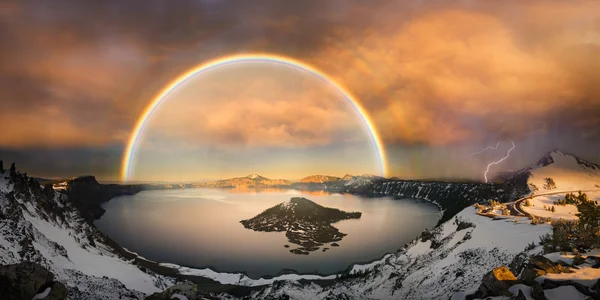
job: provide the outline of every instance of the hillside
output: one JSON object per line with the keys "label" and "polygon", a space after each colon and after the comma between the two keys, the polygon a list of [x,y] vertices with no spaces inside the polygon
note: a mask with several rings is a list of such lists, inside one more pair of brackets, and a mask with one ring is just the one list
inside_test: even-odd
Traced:
{"label": "hillside", "polygon": [[[367,299],[506,299],[510,296],[520,299],[584,299],[600,295],[599,282],[600,253],[595,250],[576,257],[570,254],[545,253],[539,244],[541,236],[553,232],[549,223],[534,225],[527,216],[479,215],[471,204],[492,199],[505,201],[527,196],[535,206],[524,209],[535,215],[543,212],[533,210],[546,201],[560,199],[567,191],[591,189],[590,199],[600,199],[600,190],[595,186],[599,169],[596,165],[560,151],[552,151],[534,164],[518,172],[505,184],[458,183],[393,180],[369,175],[349,176],[335,182],[321,183],[329,189],[339,188],[346,192],[375,196],[415,197],[437,203],[444,211],[446,216],[434,230],[424,232],[412,242],[374,262],[353,265],[343,274],[328,276],[287,274],[272,278],[251,279],[240,273],[220,273],[207,269],[194,269],[167,263],[155,263],[126,251],[104,236],[85,218],[87,192],[97,191],[90,177],[56,185],[57,191],[13,170],[5,170],[0,176],[0,279],[7,274],[26,274],[25,281],[44,276],[24,294],[28,300],[35,294],[68,292],[69,299],[268,299]],[[262,231],[285,231],[291,241],[307,249],[325,246],[319,234],[307,234],[322,226],[350,217],[354,214],[316,205],[307,199],[294,198],[241,223],[247,228]],[[174,278],[157,274],[146,267],[141,267],[140,262],[170,276],[195,281],[177,284]],[[265,182],[270,179],[255,175],[240,178],[244,182]],[[561,207],[554,212],[544,211],[555,216],[575,218]],[[82,188],[81,193],[70,193],[78,184]],[[335,239],[344,236],[336,229]],[[312,241],[324,245],[304,244]],[[20,279],[9,282],[18,285]],[[312,220],[320,224],[314,228]],[[545,178],[552,178],[552,184]]]}
{"label": "hillside", "polygon": [[[535,164],[519,171],[518,174],[529,174],[528,183],[532,191],[538,194],[545,193],[565,192],[570,191],[600,189],[600,165],[593,163],[587,161],[557,149],[555,149],[545,155]],[[550,184],[548,178],[551,179]]]}
{"label": "hillside", "polygon": [[320,183],[335,182],[341,180],[341,178],[339,177],[324,175],[312,175],[303,178],[298,182],[303,183]]}
{"label": "hillside", "polygon": [[25,261],[34,262],[53,273],[54,278],[68,288],[70,299],[103,299],[107,298],[140,299],[145,294],[158,291],[172,284],[171,279],[145,271],[136,265],[124,259],[113,246],[114,242],[108,239],[86,220],[74,203],[66,194],[55,191],[48,185],[42,188],[37,181],[11,168],[11,171],[5,170],[0,176],[0,265],[14,264]]}
{"label": "hillside", "polygon": [[237,177],[228,179],[209,182],[203,183],[198,183],[194,184],[195,187],[218,188],[250,187],[250,188],[273,187],[284,186],[288,186],[292,184],[292,182],[287,180],[281,179],[269,179],[265,177],[261,176],[257,174],[251,174],[245,177]]}

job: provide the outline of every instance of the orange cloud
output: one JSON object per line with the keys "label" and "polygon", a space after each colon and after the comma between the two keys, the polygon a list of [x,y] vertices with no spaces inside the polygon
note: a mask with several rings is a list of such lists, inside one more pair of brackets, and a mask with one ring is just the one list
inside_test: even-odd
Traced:
{"label": "orange cloud", "polygon": [[[109,8],[83,3],[78,9],[90,8],[86,14],[74,11],[72,23],[60,10],[53,22],[27,14],[32,8],[15,5],[0,5],[0,21],[4,30],[0,34],[0,87],[6,91],[0,104],[1,120],[20,118],[47,129],[43,137],[33,128],[2,133],[1,146],[52,144],[124,143],[137,118],[155,94],[173,78],[192,66],[221,54],[244,51],[272,51],[306,60],[340,81],[357,96],[373,118],[386,143],[446,145],[496,136],[515,138],[531,133],[565,130],[594,138],[600,118],[600,2],[596,1],[495,1],[416,3],[357,3],[345,1],[343,7],[329,3],[319,6],[303,4],[293,8],[270,1],[262,2],[265,6],[248,7],[249,16],[230,9],[222,10],[231,14],[209,14],[192,18],[188,7],[173,8],[174,12],[157,15],[151,7],[121,19],[94,12]],[[286,81],[260,82],[258,78],[243,90],[226,91],[232,85],[215,82],[214,87],[224,90],[218,97],[181,107],[170,103],[173,116],[161,118],[161,135],[186,136],[179,123],[198,124],[189,132],[199,139],[225,145],[268,146],[322,145],[356,138],[357,119],[345,104],[339,105],[336,97],[317,85],[307,85],[306,89],[290,94],[283,87]],[[62,111],[59,118],[46,112],[57,107]],[[140,11],[139,6],[122,4],[130,11]],[[88,24],[109,24],[102,31]],[[7,12],[20,13],[20,18],[9,17]]]}
{"label": "orange cloud", "polygon": [[184,140],[186,144],[198,145],[260,147],[297,147],[327,145],[336,142],[348,142],[365,139],[367,134],[363,131],[360,118],[353,111],[350,103],[335,91],[333,87],[310,74],[285,66],[276,67],[266,62],[265,65],[248,67],[240,63],[239,68],[231,67],[217,75],[203,74],[187,83],[161,104],[151,117],[145,129],[146,139],[155,140],[160,144],[167,140]]}
{"label": "orange cloud", "polygon": [[[600,50],[597,45],[592,46],[586,43],[591,31],[599,32],[592,21],[600,19],[600,4],[596,2],[581,2],[579,6],[549,1],[542,4],[519,4],[524,11],[523,15],[532,25],[502,16],[495,7],[478,10],[461,10],[453,8],[433,9],[401,23],[396,30],[376,30],[393,20],[385,19],[361,32],[352,32],[340,38],[355,51],[350,52],[340,47],[330,47],[317,59],[322,66],[339,77],[353,90],[376,117],[376,123],[388,142],[443,144],[476,139],[483,135],[480,123],[506,123],[495,132],[515,136],[540,129],[540,124],[557,111],[582,104],[582,99],[592,102],[585,105],[599,108],[598,87],[581,83],[599,80],[598,60],[591,52]],[[544,38],[537,38],[535,46],[522,44],[521,36],[530,32],[545,33]],[[350,67],[340,61],[354,63]],[[560,30],[543,30],[547,27]]]}

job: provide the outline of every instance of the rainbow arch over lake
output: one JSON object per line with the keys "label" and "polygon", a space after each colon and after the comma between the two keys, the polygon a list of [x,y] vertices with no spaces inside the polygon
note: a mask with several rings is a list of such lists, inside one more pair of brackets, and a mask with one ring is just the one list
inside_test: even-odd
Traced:
{"label": "rainbow arch over lake", "polygon": [[205,62],[190,69],[173,80],[155,96],[152,100],[146,107],[138,119],[128,141],[127,146],[123,155],[121,166],[121,177],[122,181],[127,181],[130,179],[132,170],[132,162],[137,142],[149,118],[152,114],[168,97],[177,88],[191,78],[199,74],[222,66],[248,62],[264,62],[280,64],[299,69],[309,73],[319,78],[337,90],[349,103],[359,115],[369,134],[371,142],[375,148],[378,156],[379,170],[381,176],[387,176],[387,160],[384,145],[371,119],[368,114],[353,94],[341,84],[331,77],[311,65],[289,57],[279,55],[264,53],[252,53],[250,54],[238,54],[221,57]]}

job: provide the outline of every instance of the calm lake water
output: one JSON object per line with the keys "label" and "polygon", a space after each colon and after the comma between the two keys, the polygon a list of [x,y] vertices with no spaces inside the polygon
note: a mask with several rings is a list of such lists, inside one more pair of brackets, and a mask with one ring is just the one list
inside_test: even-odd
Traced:
{"label": "calm lake water", "polygon": [[[249,277],[274,276],[286,270],[293,270],[299,273],[311,273],[330,274],[342,271],[354,263],[367,262],[380,258],[386,253],[394,252],[415,237],[423,230],[435,226],[440,216],[439,208],[429,203],[412,199],[368,198],[350,195],[303,192],[292,190],[281,190],[186,189],[145,191],[132,196],[122,196],[111,200],[102,206],[108,211],[95,223],[99,229],[123,246],[151,260],[199,268],[210,267],[219,272],[245,272]],[[238,221],[251,218],[268,208],[296,196],[302,196],[326,207],[337,208],[346,211],[358,211],[363,213],[359,220],[343,220],[332,225],[347,235],[338,243],[341,247],[332,247],[326,252],[316,251],[306,255],[291,254],[283,245],[289,244],[284,232],[256,232],[245,228]]]}

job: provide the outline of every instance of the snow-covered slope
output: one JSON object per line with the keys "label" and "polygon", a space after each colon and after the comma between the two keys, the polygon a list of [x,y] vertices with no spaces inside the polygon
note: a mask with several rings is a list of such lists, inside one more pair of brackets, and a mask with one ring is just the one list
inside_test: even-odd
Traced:
{"label": "snow-covered slope", "polygon": [[482,276],[496,266],[507,265],[524,258],[529,252],[524,251],[528,244],[539,241],[539,236],[551,231],[549,225],[532,226],[527,218],[497,220],[477,215],[474,207],[468,207],[451,220],[396,253],[387,255],[381,260],[366,266],[355,266],[349,274],[366,271],[366,274],[343,280],[325,288],[315,284],[306,285],[290,282],[280,282],[252,294],[251,299],[275,298],[288,296],[293,299],[448,299],[453,292],[464,290],[471,290],[478,287]]}
{"label": "snow-covered slope", "polygon": [[[596,164],[589,162],[557,149],[548,153],[543,157],[534,165],[519,171],[520,173],[527,172],[530,174],[528,183],[534,190],[537,188],[536,194],[564,192],[571,191],[600,189],[600,166]],[[551,178],[554,184],[548,184],[547,178]]]}
{"label": "snow-covered slope", "polygon": [[65,194],[53,191],[47,187],[43,189],[36,181],[18,173],[11,175],[6,172],[0,175],[0,265],[11,264],[23,261],[33,261],[45,267],[55,274],[57,280],[65,284],[69,289],[69,299],[143,299],[144,295],[159,291],[172,283],[165,277],[147,273],[137,266],[119,257],[109,245],[109,241],[95,228],[87,223],[67,199]]}
{"label": "snow-covered slope", "polygon": [[[534,196],[529,200],[530,206],[520,206],[524,211],[532,215],[540,217],[556,219],[573,220],[577,219],[576,214],[578,211],[576,206],[571,204],[563,205],[555,205],[556,202],[565,198],[566,192],[563,192],[555,194]],[[588,199],[600,202],[600,188],[595,191],[586,191],[585,193],[588,197]],[[554,206],[554,212],[550,209]]]}

